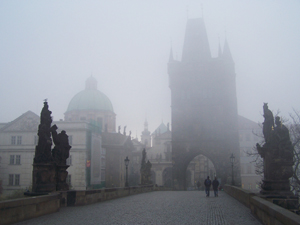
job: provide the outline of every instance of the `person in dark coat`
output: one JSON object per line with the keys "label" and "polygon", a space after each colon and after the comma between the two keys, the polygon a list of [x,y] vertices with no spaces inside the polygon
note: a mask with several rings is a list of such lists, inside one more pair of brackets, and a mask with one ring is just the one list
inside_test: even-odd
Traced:
{"label": "person in dark coat", "polygon": [[212,183],[213,188],[215,197],[218,197],[218,192],[219,180],[218,182],[217,178],[216,176]]}
{"label": "person in dark coat", "polygon": [[204,182],[205,187],[206,197],[209,197],[210,193],[211,181],[209,178],[209,176],[207,176],[207,178]]}

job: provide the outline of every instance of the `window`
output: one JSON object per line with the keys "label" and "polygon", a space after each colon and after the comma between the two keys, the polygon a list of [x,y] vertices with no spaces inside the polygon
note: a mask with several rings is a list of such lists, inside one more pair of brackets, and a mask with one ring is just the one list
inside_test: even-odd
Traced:
{"label": "window", "polygon": [[21,164],[21,155],[16,155],[16,164],[19,165]]}
{"label": "window", "polygon": [[10,155],[10,164],[14,164],[14,162],[15,156],[14,155]]}
{"label": "window", "polygon": [[16,136],[12,136],[11,139],[11,145],[15,145],[16,143]]}
{"label": "window", "polygon": [[105,181],[105,169],[101,169],[101,181]]}
{"label": "window", "polygon": [[22,143],[22,136],[17,136],[17,145],[21,145]]}
{"label": "window", "polygon": [[14,175],[13,174],[9,174],[9,185],[12,186],[13,185],[13,181]]}
{"label": "window", "polygon": [[106,162],[105,158],[101,158],[101,167],[104,168],[107,166],[105,164]]}
{"label": "window", "polygon": [[21,163],[21,155],[10,155],[10,163],[8,164],[13,165],[20,165]]}
{"label": "window", "polygon": [[68,166],[72,165],[72,155],[70,155],[68,159],[67,157],[66,164],[66,165],[70,165]]}
{"label": "window", "polygon": [[20,184],[20,174],[9,174],[9,186],[19,186]]}
{"label": "window", "polygon": [[15,184],[13,185],[18,186],[20,185],[20,174],[15,174]]}
{"label": "window", "polygon": [[71,175],[69,173],[66,179],[66,183],[70,186],[71,186]]}

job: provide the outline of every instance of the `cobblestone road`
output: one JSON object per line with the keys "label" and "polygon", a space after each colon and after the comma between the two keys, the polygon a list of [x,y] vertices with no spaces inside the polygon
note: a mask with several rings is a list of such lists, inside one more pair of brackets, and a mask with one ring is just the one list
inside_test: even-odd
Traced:
{"label": "cobblestone road", "polygon": [[168,224],[172,225],[179,224],[184,224],[233,225],[256,225],[261,224],[251,214],[249,209],[223,192],[219,192],[219,197],[205,197],[204,191],[181,191],[179,192],[170,191],[153,192],[126,197],[85,206],[63,208],[58,212],[16,224],[22,225],[27,224],[34,225],[73,224],[71,225],[80,224],[143,224]]}

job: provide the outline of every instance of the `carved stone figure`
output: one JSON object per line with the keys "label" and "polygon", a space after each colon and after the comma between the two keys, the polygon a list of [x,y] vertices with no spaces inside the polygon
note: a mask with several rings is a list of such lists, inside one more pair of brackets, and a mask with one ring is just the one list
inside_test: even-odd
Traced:
{"label": "carved stone figure", "polygon": [[[291,178],[293,174],[293,164],[294,166],[293,157],[293,147],[290,139],[289,132],[288,128],[281,123],[280,117],[276,116],[275,121],[275,128],[274,125],[274,120],[272,112],[268,108],[266,103],[264,103],[264,116],[263,131],[265,142],[261,147],[257,142],[256,147],[258,152],[263,159],[264,163],[264,175],[263,182],[261,186],[261,194],[281,198],[284,196],[289,196],[289,199],[293,198],[294,194],[290,190],[290,185],[289,178]],[[295,203],[294,200],[291,200],[289,204],[292,208]]]}
{"label": "carved stone figure", "polygon": [[142,154],[141,171],[141,185],[146,185],[151,184],[151,171],[152,165],[150,161],[148,160],[146,163],[146,151],[144,148]]}
{"label": "carved stone figure", "polygon": [[52,120],[51,115],[52,112],[48,110],[48,104],[45,100],[44,105],[44,106],[41,112],[40,123],[38,129],[38,145],[36,146],[35,153],[34,163],[49,163],[52,161],[51,152],[52,138],[51,140],[50,128]]}
{"label": "carved stone figure", "polygon": [[271,132],[274,127],[274,119],[273,114],[268,108],[268,107],[267,103],[264,103],[263,107],[264,115],[263,115],[265,119],[264,118],[263,127],[263,134],[266,142],[267,142],[269,137],[270,137]]}
{"label": "carved stone figure", "polygon": [[[40,123],[38,129],[38,145],[36,146],[33,166],[32,183],[32,190],[34,194],[48,193],[53,191],[62,190],[69,190],[68,184],[66,184],[66,178],[68,174],[66,170],[69,166],[66,165],[66,160],[69,156],[69,151],[71,148],[68,141],[68,137],[65,131],[60,132],[62,133],[57,134],[56,130],[58,129],[56,125],[51,126],[52,121],[51,114],[52,113],[49,109],[47,101],[45,99],[43,110],[42,108],[40,119]],[[53,149],[51,155],[52,138],[55,145]]]}
{"label": "carved stone figure", "polygon": [[52,151],[52,156],[57,164],[58,165],[66,165],[66,159],[69,158],[69,152],[71,148],[70,144],[69,146],[68,136],[64,130],[57,134],[57,126],[55,125],[51,127],[51,131],[53,139],[55,146]]}

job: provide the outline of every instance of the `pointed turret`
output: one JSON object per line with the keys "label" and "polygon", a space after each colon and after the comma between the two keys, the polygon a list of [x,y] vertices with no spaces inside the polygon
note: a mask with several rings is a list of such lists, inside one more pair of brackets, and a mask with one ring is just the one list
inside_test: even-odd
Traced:
{"label": "pointed turret", "polygon": [[145,119],[144,126],[144,131],[148,131],[148,124],[147,119]]}
{"label": "pointed turret", "polygon": [[203,62],[207,61],[211,58],[211,54],[207,35],[206,30],[203,19],[202,18],[199,18],[195,19],[189,19],[187,22],[184,43],[182,57],[182,62]]}
{"label": "pointed turret", "polygon": [[227,40],[226,38],[225,41],[223,52],[222,57],[222,58],[228,62],[230,62],[234,63],[231,53]]}
{"label": "pointed turret", "polygon": [[220,40],[219,42],[218,51],[218,57],[221,58],[222,56],[222,52],[220,44]]}
{"label": "pointed turret", "polygon": [[148,129],[148,124],[147,119],[145,119],[144,126],[144,130],[142,131],[141,140],[142,144],[146,145],[144,146],[147,147],[151,147],[151,134]]}
{"label": "pointed turret", "polygon": [[170,50],[169,59],[169,63],[174,61],[172,48],[171,46]]}

